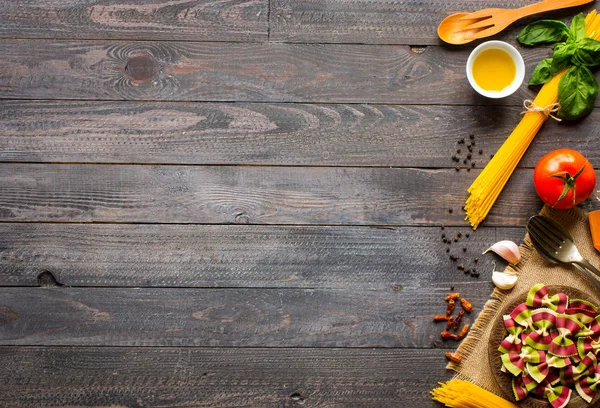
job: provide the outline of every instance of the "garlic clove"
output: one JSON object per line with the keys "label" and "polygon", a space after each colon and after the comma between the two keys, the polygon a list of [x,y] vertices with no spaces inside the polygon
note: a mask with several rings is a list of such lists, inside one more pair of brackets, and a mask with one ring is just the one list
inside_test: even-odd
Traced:
{"label": "garlic clove", "polygon": [[512,289],[515,285],[517,281],[518,277],[516,274],[511,274],[497,271],[493,271],[492,280],[496,287],[500,289],[505,290]]}
{"label": "garlic clove", "polygon": [[504,240],[498,242],[494,244],[483,253],[484,254],[491,251],[497,254],[507,261],[511,264],[516,264],[520,261],[521,257],[520,253],[519,248],[514,242],[508,240]]}

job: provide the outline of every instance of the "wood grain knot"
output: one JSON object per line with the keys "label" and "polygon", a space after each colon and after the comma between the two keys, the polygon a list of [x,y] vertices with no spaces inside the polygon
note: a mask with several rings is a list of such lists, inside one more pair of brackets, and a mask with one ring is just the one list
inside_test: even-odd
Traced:
{"label": "wood grain knot", "polygon": [[250,219],[249,216],[243,213],[237,213],[235,217],[235,223],[238,224],[248,224],[250,223]]}
{"label": "wood grain knot", "polygon": [[294,393],[290,395],[290,399],[294,402],[300,404],[304,404],[304,397],[300,394],[298,393]]}
{"label": "wood grain knot", "polygon": [[57,287],[64,286],[60,283],[59,283],[53,273],[49,271],[44,271],[38,275],[38,285],[41,287]]}
{"label": "wood grain knot", "polygon": [[410,46],[410,48],[411,52],[417,54],[421,54],[425,52],[427,48],[426,46]]}
{"label": "wood grain knot", "polygon": [[145,82],[153,80],[158,75],[159,69],[158,61],[150,54],[131,56],[127,61],[124,68],[125,73],[132,81],[139,82]]}
{"label": "wood grain knot", "polygon": [[18,319],[18,314],[13,310],[8,307],[4,306],[0,306],[0,326],[6,325],[7,324]]}

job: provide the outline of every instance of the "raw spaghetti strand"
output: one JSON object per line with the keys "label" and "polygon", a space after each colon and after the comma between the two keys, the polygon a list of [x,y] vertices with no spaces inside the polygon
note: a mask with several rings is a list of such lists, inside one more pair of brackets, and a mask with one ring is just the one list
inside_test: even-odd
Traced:
{"label": "raw spaghetti strand", "polygon": [[[522,119],[504,143],[468,189],[469,196],[465,204],[466,218],[474,229],[485,219],[517,165],[543,124],[551,114],[551,110],[546,107],[555,107],[558,102],[558,85],[566,69],[556,75],[542,87],[531,106],[542,107],[542,109],[531,109],[525,112]],[[596,39],[600,39],[600,17],[594,9],[585,17],[586,27],[586,36]]]}
{"label": "raw spaghetti strand", "polygon": [[432,391],[433,400],[443,403],[446,407],[461,408],[518,408],[518,406],[468,381],[454,379],[444,383],[439,383],[440,386]]}

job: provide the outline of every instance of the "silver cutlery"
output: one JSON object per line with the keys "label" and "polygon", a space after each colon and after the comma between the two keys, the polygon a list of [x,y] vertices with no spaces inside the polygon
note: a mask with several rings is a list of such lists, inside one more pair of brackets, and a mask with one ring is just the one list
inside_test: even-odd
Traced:
{"label": "silver cutlery", "polygon": [[545,216],[537,215],[530,218],[526,227],[533,244],[543,258],[553,263],[566,263],[572,265],[592,279],[600,290],[600,281],[589,273],[590,271],[600,278],[600,271],[588,261],[582,257],[568,232],[558,223],[552,219]]}

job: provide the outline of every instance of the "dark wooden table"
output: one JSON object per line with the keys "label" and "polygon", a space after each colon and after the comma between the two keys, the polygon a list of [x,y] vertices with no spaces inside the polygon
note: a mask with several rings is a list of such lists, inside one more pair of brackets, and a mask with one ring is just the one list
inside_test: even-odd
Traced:
{"label": "dark wooden table", "polygon": [[[546,123],[484,224],[470,235],[461,210],[470,183],[519,121],[522,101],[536,94],[524,85],[515,95],[498,101],[483,100],[469,88],[463,68],[472,46],[444,46],[436,37],[436,25],[446,14],[490,6],[520,7],[533,1],[227,0],[0,0],[0,407],[74,406],[122,407],[433,407],[428,393],[438,381],[452,378],[445,370],[444,354],[458,343],[440,341],[441,326],[430,319],[445,310],[444,295],[454,288],[472,301],[477,311],[466,320],[472,322],[493,288],[490,281],[493,257],[480,253],[498,239],[522,240],[524,221],[541,208],[530,179],[539,157],[559,146],[578,149],[600,168],[599,111],[579,123]],[[451,156],[469,134],[474,134],[473,171],[455,170]],[[521,49],[529,72],[550,51],[548,47]],[[459,271],[450,256],[481,273],[479,279]],[[525,20],[497,37],[512,43]],[[441,225],[449,237],[462,232],[460,241],[449,245],[441,241]],[[548,16],[566,18],[589,7]]]}

